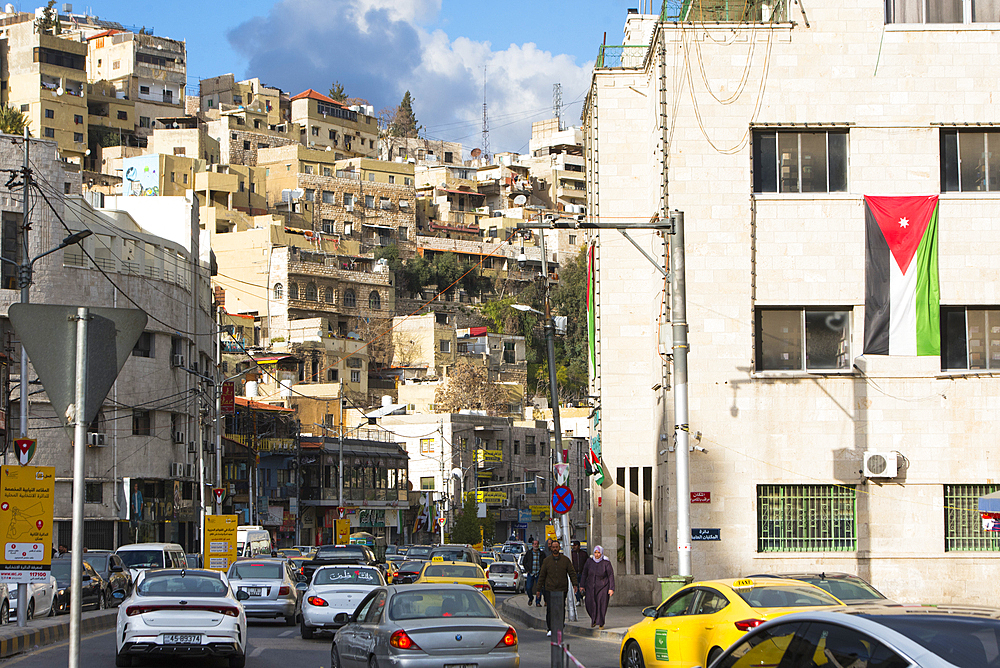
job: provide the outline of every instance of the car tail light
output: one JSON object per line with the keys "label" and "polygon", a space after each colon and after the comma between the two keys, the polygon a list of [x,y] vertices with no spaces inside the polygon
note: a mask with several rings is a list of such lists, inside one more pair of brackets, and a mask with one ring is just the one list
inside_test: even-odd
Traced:
{"label": "car tail light", "polygon": [[315,596],[310,596],[307,600],[309,604],[319,607],[323,607],[329,604],[322,598]]}
{"label": "car tail light", "polygon": [[146,606],[134,605],[126,608],[126,616],[132,616],[144,614],[148,612],[151,612],[157,608],[150,606]]}
{"label": "car tail light", "polygon": [[402,630],[397,630],[390,636],[389,643],[391,647],[407,650],[420,650],[419,646]]}
{"label": "car tail light", "polygon": [[508,627],[507,631],[496,647],[499,648],[517,646],[517,637],[516,632],[513,627]]}
{"label": "car tail light", "polygon": [[488,583],[479,583],[472,585],[476,588],[482,591],[491,591],[491,588]]}
{"label": "car tail light", "polygon": [[126,616],[133,616],[160,611],[196,611],[209,612],[234,617],[238,617],[241,609],[227,605],[212,605],[208,604],[198,605],[184,605],[134,605],[126,607]]}
{"label": "car tail light", "polygon": [[288,595],[291,589],[287,586],[280,586],[278,594],[281,596]]}
{"label": "car tail light", "polygon": [[765,620],[756,618],[748,619],[735,622],[735,625],[738,630],[745,632],[750,630],[764,623]]}

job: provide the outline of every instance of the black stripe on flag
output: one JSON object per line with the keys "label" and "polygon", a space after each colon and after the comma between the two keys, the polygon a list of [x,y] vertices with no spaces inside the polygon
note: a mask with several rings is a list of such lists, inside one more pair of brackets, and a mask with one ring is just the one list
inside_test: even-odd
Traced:
{"label": "black stripe on flag", "polygon": [[865,208],[866,236],[865,285],[865,325],[863,354],[889,355],[890,291],[890,270],[891,254],[887,243],[875,217],[866,203]]}

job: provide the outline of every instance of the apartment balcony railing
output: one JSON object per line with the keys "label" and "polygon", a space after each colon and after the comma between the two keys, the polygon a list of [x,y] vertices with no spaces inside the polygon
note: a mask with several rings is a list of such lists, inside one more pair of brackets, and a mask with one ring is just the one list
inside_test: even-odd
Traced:
{"label": "apartment balcony railing", "polygon": [[600,47],[599,54],[595,65],[596,69],[638,69],[642,67],[648,47],[644,45],[621,45],[613,46],[605,45]]}
{"label": "apartment balcony railing", "polygon": [[666,0],[662,5],[661,20],[667,22],[723,22],[762,23],[783,22],[787,20],[787,4],[785,0]]}

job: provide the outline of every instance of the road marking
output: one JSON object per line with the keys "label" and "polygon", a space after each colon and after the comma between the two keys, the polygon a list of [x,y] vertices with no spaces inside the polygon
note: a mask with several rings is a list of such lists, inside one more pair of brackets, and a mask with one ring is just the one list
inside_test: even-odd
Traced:
{"label": "road marking", "polygon": [[[70,644],[68,640],[62,642],[37,649],[27,649],[23,655],[2,661],[4,666],[12,665],[46,652],[56,649],[66,647]],[[110,629],[99,633],[89,634],[81,637],[81,643],[86,640],[116,633],[116,629]]]}
{"label": "road marking", "polygon": [[258,656],[264,651],[264,647],[255,647],[252,652],[251,651],[249,655],[248,654],[249,658],[254,658]]}
{"label": "road marking", "polygon": [[295,634],[297,632],[293,630],[287,630],[278,634],[278,637],[289,637]]}

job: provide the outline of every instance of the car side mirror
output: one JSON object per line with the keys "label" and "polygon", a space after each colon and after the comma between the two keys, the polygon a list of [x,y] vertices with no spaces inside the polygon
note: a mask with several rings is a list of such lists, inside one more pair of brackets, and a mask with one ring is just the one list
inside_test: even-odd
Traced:
{"label": "car side mirror", "polygon": [[126,596],[125,590],[121,589],[116,589],[111,594],[112,598],[116,600],[123,600]]}
{"label": "car side mirror", "polygon": [[117,564],[111,564],[109,568],[109,572],[114,573],[119,573],[124,571],[123,567]]}
{"label": "car side mirror", "polygon": [[657,613],[657,607],[647,607],[642,610],[642,615],[645,617],[655,618]]}
{"label": "car side mirror", "polygon": [[250,597],[249,593],[243,590],[241,590],[237,592],[237,597],[236,595],[237,600],[242,601],[248,600]]}
{"label": "car side mirror", "polygon": [[334,622],[341,625],[349,623],[351,620],[351,616],[347,613],[342,613],[335,614]]}
{"label": "car side mirror", "polygon": [[307,590],[308,589],[308,585],[307,583],[303,581],[298,581],[295,586],[296,590],[303,592]]}

